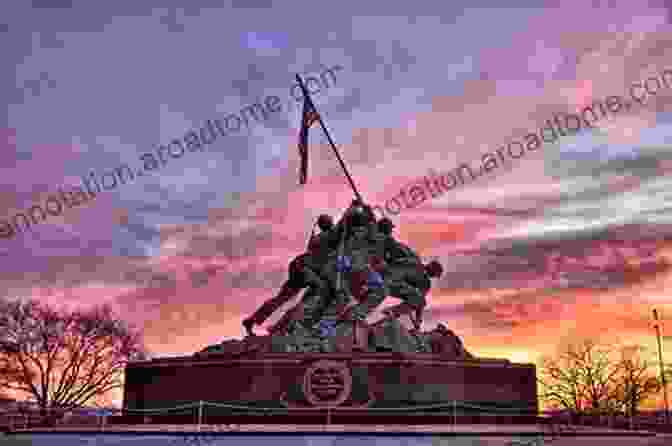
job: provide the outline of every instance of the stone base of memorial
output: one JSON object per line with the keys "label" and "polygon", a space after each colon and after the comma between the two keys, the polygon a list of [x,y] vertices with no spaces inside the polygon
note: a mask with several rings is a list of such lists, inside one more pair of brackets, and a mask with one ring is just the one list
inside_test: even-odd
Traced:
{"label": "stone base of memorial", "polygon": [[[194,423],[199,414],[203,423],[324,423],[327,411],[333,423],[392,423],[423,424],[454,422],[485,422],[495,419],[512,423],[532,421],[538,406],[535,365],[517,364],[504,359],[479,358],[458,349],[420,353],[407,351],[413,348],[410,335],[397,325],[386,331],[372,332],[365,351],[353,351],[348,333],[333,341],[335,348],[325,352],[279,351],[288,348],[288,340],[269,336],[251,336],[242,341],[231,340],[186,357],[162,358],[129,364],[126,370],[124,404],[127,414],[110,423]],[[400,331],[390,346],[389,331]]]}

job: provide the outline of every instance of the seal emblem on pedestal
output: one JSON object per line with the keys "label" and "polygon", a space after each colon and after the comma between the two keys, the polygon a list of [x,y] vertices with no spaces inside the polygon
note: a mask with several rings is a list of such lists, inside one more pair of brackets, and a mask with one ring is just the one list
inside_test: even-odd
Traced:
{"label": "seal emblem on pedestal", "polygon": [[321,360],[314,363],[306,369],[303,381],[303,391],[307,401],[317,407],[335,407],[341,405],[347,400],[351,393],[352,387],[352,376],[349,368],[344,362],[328,360]]}

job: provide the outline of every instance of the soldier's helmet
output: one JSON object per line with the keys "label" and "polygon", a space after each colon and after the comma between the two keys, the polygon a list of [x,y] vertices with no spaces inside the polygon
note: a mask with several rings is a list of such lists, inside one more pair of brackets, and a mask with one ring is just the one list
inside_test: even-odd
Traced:
{"label": "soldier's helmet", "polygon": [[363,205],[357,204],[350,208],[349,217],[349,222],[351,226],[364,226],[371,222],[370,216],[366,209]]}
{"label": "soldier's helmet", "polygon": [[395,226],[393,222],[389,219],[390,218],[385,217],[378,221],[378,230],[384,234],[389,235],[392,233],[393,229]]}
{"label": "soldier's helmet", "polygon": [[334,223],[332,218],[331,216],[326,214],[323,214],[318,217],[317,221],[317,225],[320,229],[322,231],[326,231],[330,230],[334,227]]}
{"label": "soldier's helmet", "polygon": [[427,272],[430,277],[440,277],[443,273],[443,268],[441,264],[437,261],[436,260],[432,260],[432,261],[428,263],[425,267],[425,268]]}

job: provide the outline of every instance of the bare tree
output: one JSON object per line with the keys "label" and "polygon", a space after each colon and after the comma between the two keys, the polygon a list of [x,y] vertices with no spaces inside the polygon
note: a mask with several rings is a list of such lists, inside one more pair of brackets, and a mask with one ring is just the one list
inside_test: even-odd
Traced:
{"label": "bare tree", "polygon": [[539,375],[538,380],[542,387],[541,398],[551,403],[556,403],[566,409],[578,412],[583,411],[583,401],[579,375],[576,368],[572,366],[571,362],[569,358],[558,358],[542,357],[538,366]]}
{"label": "bare tree", "polygon": [[74,311],[58,310],[34,300],[0,301],[0,388],[25,394],[39,405],[42,414],[46,415],[49,408],[70,409],[86,405],[123,385],[123,368],[129,360],[148,358],[148,354],[142,342],[141,333],[116,317],[109,306],[99,306],[87,311],[78,310]]}
{"label": "bare tree", "polygon": [[576,413],[594,413],[608,411],[615,411],[618,405],[615,380],[620,370],[620,365],[610,360],[613,349],[590,339],[566,343],[559,348],[556,357],[543,356],[538,367],[539,373],[539,381],[542,387],[541,398],[549,402],[557,403],[566,409]]}
{"label": "bare tree", "polygon": [[619,361],[620,372],[617,378],[617,391],[618,399],[622,406],[624,413],[630,416],[636,415],[639,407],[643,401],[661,391],[662,385],[660,378],[656,375],[653,362],[642,359],[642,355],[647,350],[641,346],[625,346],[620,349],[621,357]]}
{"label": "bare tree", "polygon": [[538,368],[541,387],[540,397],[548,402],[557,404],[577,414],[620,413],[635,415],[641,403],[661,391],[661,381],[655,372],[655,365],[652,361],[642,360],[642,354],[647,350],[641,346],[617,346],[615,342],[610,346],[592,339],[565,342],[558,350],[558,354],[554,357],[543,356],[540,360]]}

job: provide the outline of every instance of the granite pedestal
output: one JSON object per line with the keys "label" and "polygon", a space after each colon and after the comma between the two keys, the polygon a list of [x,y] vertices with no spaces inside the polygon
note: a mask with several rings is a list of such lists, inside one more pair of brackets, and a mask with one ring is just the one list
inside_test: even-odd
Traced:
{"label": "granite pedestal", "polygon": [[[446,359],[429,353],[266,353],[234,358],[217,356],[164,358],[128,364],[124,393],[124,407],[131,416],[134,409],[164,409],[203,401],[219,405],[206,404],[204,410],[206,417],[236,416],[293,417],[327,409],[335,413],[353,413],[357,420],[395,414],[395,418],[425,414],[461,414],[498,413],[509,415],[536,412],[538,407],[535,365],[519,364],[502,359]],[[166,415],[193,414],[194,408],[181,411],[161,412]]]}

